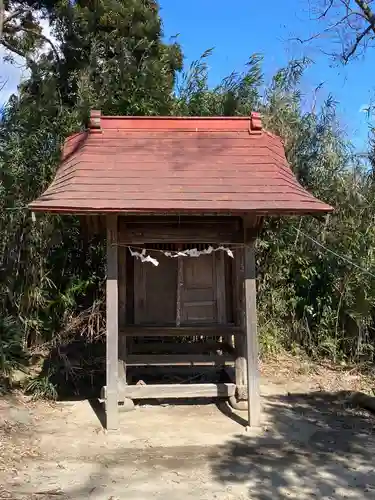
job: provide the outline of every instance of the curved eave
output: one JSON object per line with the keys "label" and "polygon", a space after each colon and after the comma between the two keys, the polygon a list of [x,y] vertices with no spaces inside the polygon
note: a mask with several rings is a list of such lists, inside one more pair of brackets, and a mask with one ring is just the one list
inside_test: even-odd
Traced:
{"label": "curved eave", "polygon": [[333,212],[333,207],[324,203],[311,204],[304,207],[289,205],[269,207],[261,206],[250,208],[245,206],[233,208],[216,208],[211,204],[204,207],[186,209],[188,208],[155,208],[149,207],[142,209],[137,209],[130,207],[113,207],[81,205],[65,205],[36,200],[28,205],[29,209],[35,212],[45,212],[57,214],[124,214],[128,215],[165,214],[175,215],[182,214],[199,214],[206,215],[210,214],[231,215],[244,215],[251,212],[260,215],[268,215],[272,216],[283,215],[320,215]]}

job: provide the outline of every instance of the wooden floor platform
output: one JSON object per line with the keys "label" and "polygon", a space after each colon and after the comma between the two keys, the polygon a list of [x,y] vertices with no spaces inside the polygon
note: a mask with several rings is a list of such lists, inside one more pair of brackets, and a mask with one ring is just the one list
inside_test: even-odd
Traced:
{"label": "wooden floor platform", "polygon": [[[235,395],[235,383],[216,383],[180,384],[155,384],[145,385],[126,385],[119,382],[118,391],[118,400],[123,402],[125,398],[134,399],[147,399],[192,398],[205,397],[209,398],[224,397],[230,397]],[[101,399],[105,400],[107,395],[106,386],[103,386],[101,393]]]}

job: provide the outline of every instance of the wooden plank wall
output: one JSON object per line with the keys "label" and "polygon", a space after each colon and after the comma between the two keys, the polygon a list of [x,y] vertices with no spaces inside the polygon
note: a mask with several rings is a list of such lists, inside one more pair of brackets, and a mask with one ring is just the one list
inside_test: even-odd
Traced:
{"label": "wooden plank wall", "polygon": [[119,224],[119,240],[121,244],[132,244],[155,243],[159,242],[164,243],[224,243],[237,242],[241,241],[243,237],[242,222],[240,218],[236,217],[181,217],[177,218],[169,217],[147,217],[131,218],[121,217]]}

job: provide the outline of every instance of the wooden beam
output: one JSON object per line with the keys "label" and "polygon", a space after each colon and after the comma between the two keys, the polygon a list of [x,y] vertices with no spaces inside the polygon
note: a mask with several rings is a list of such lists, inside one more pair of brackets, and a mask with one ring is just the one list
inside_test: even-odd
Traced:
{"label": "wooden beam", "polygon": [[119,239],[121,244],[135,244],[164,242],[183,243],[229,243],[242,241],[242,230],[238,220],[221,220],[221,223],[206,222],[202,217],[198,224],[197,221],[182,222],[177,219],[173,222],[167,220],[156,223],[139,221],[131,223],[122,218],[120,218],[120,226]]}
{"label": "wooden beam", "polygon": [[233,355],[226,353],[222,355],[212,354],[134,354],[128,355],[126,359],[126,363],[128,367],[153,366],[186,366],[190,367],[207,366],[233,366],[234,362]]}
{"label": "wooden beam", "polygon": [[136,224],[134,225],[145,224],[175,224],[182,225],[194,223],[196,225],[216,224],[219,225],[230,223],[234,224],[236,228],[242,228],[243,217],[239,216],[223,215],[214,214],[208,215],[203,215],[199,213],[195,215],[186,215],[174,214],[168,213],[155,215],[155,213],[146,215],[142,214],[132,215],[120,215],[119,220],[119,228],[121,229],[123,224],[127,225]]}
{"label": "wooden beam", "polygon": [[[234,395],[235,391],[235,385],[232,383],[220,383],[216,384],[210,383],[204,383],[200,384],[173,384],[151,385],[128,385],[124,386],[120,385],[118,391],[122,401],[124,398],[135,399],[186,398],[205,397],[209,398],[222,397],[229,397]],[[101,393],[102,400],[107,398],[107,391],[106,387],[103,387]]]}
{"label": "wooden beam", "polygon": [[170,353],[175,354],[199,354],[211,352],[216,354],[219,350],[224,353],[234,353],[234,349],[229,343],[213,341],[193,342],[165,342],[155,341],[153,342],[144,342],[133,344],[134,348],[131,354],[166,354]]}
{"label": "wooden beam", "polygon": [[118,258],[117,235],[117,216],[112,215],[107,217],[107,270],[106,293],[106,376],[107,383],[106,410],[106,428],[109,430],[117,429],[118,425]]}
{"label": "wooden beam", "polygon": [[259,426],[261,413],[260,400],[259,375],[258,358],[257,316],[256,307],[256,276],[255,253],[255,240],[251,240],[245,248],[245,300],[246,322],[247,363],[247,379],[248,401],[248,420],[249,426]]}
{"label": "wooden beam", "polygon": [[162,336],[171,337],[182,337],[209,336],[238,335],[244,335],[244,331],[240,326],[230,325],[220,325],[198,326],[162,327],[164,326],[139,326],[127,326],[121,329],[121,334],[134,337],[164,337]]}
{"label": "wooden beam", "polygon": [[250,242],[256,238],[261,230],[264,222],[264,217],[259,214],[247,214],[243,217],[244,235],[244,239],[245,243]]}

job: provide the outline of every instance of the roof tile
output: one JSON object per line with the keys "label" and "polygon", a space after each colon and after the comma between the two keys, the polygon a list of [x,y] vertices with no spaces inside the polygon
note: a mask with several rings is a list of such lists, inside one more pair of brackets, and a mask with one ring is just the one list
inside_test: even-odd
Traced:
{"label": "roof tile", "polygon": [[223,212],[227,213],[255,211],[263,214],[310,213],[332,211],[331,207],[317,200],[300,185],[288,165],[281,139],[262,130],[259,115],[254,113],[249,117],[209,118],[135,117],[103,117],[96,111],[91,130],[70,136],[65,142],[61,164],[52,183],[40,197],[29,205],[32,210],[73,213],[108,212]]}

